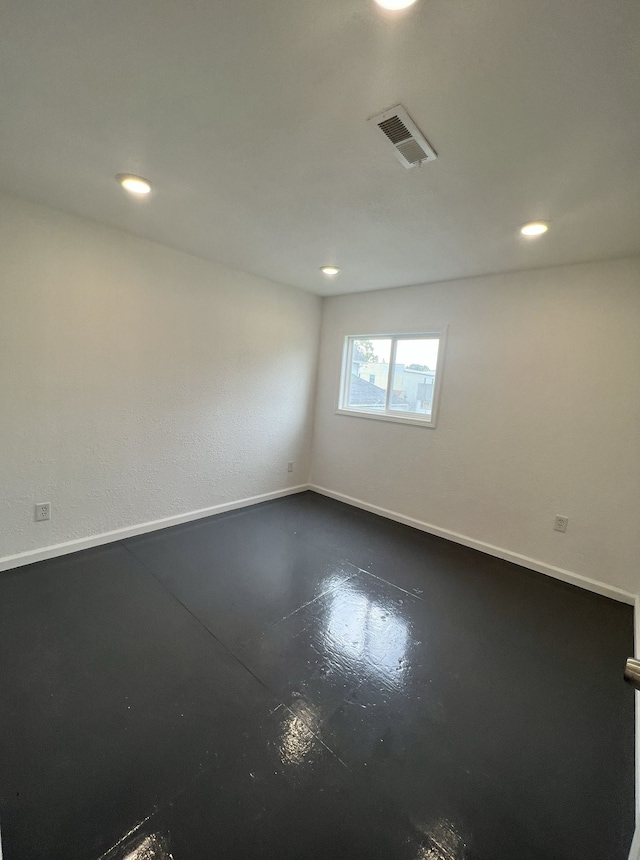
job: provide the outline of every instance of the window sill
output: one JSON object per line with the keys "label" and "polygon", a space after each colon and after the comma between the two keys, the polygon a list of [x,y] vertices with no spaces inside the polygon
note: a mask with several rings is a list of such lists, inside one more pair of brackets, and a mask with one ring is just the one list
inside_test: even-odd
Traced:
{"label": "window sill", "polygon": [[372,413],[364,412],[348,409],[338,408],[335,412],[336,415],[342,415],[359,418],[396,423],[416,425],[427,428],[436,428],[435,420],[431,417],[423,419],[416,417],[406,417],[399,415],[387,413]]}

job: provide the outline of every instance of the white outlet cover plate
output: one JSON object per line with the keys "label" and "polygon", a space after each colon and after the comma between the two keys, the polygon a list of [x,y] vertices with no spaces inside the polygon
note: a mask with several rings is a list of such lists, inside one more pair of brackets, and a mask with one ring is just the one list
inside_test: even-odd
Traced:
{"label": "white outlet cover plate", "polygon": [[46,521],[50,519],[50,503],[37,503],[35,507],[35,518],[38,522],[42,521]]}

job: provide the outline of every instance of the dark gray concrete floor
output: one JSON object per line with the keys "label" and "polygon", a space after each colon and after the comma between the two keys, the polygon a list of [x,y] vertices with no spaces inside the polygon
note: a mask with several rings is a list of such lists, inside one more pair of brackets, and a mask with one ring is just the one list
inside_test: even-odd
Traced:
{"label": "dark gray concrete floor", "polygon": [[634,697],[622,680],[623,660],[633,652],[632,608],[308,492],[24,568],[0,576],[0,815],[5,860],[85,860],[133,858],[370,858],[435,860],[625,860],[634,821]]}

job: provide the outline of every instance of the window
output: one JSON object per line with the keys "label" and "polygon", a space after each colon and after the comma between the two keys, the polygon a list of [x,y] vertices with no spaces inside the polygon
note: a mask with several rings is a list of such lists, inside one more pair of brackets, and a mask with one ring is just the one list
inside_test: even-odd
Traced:
{"label": "window", "polygon": [[340,397],[338,413],[435,427],[444,346],[445,331],[417,334],[395,335],[369,335],[349,336],[345,339]]}

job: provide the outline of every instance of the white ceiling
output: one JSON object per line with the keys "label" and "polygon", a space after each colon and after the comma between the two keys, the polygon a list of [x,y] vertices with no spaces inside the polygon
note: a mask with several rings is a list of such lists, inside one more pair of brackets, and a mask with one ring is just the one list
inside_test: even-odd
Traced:
{"label": "white ceiling", "polygon": [[[636,0],[421,0],[405,14],[384,13],[369,0],[3,0],[0,15],[0,189],[97,220],[224,264],[327,295],[640,253],[640,2]],[[439,154],[434,163],[406,171],[366,118],[401,102]],[[155,192],[144,202],[127,197],[113,179],[115,172],[136,172],[152,180]],[[525,241],[516,233],[523,221],[550,218],[552,230],[538,241]],[[341,275],[331,281],[317,271],[324,262],[341,266]]]}

